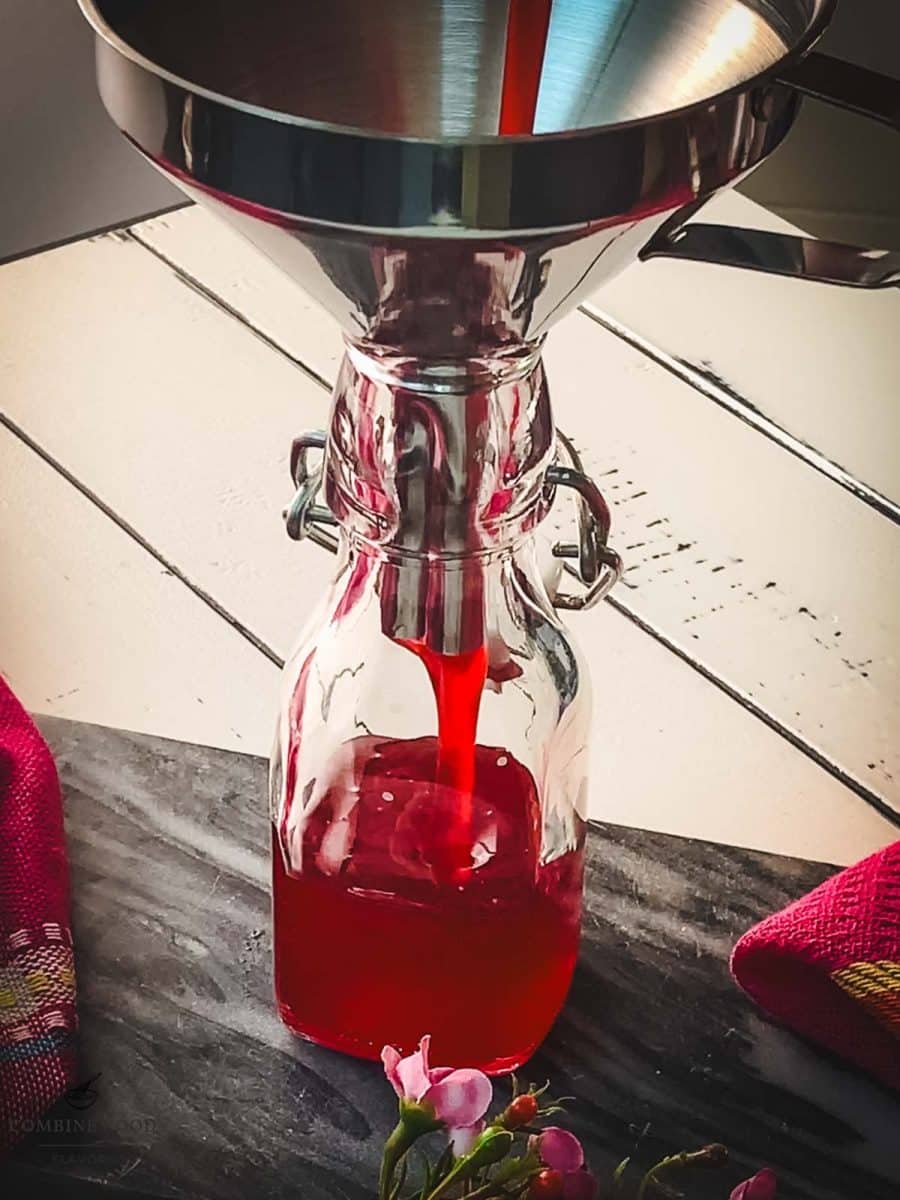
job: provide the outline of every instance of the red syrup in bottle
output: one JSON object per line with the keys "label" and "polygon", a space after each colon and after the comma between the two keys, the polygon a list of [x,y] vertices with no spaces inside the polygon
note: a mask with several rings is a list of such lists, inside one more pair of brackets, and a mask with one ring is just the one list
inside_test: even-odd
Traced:
{"label": "red syrup in bottle", "polygon": [[577,956],[584,852],[570,851],[546,865],[540,864],[541,812],[535,783],[529,771],[504,750],[475,744],[475,730],[487,663],[484,648],[461,655],[440,655],[419,644],[404,643],[424,660],[437,699],[439,736],[402,741],[363,736],[348,745],[340,775],[293,832],[292,872],[287,871],[277,831],[273,831],[275,992],[281,1017],[292,1031],[332,1048],[374,1059],[386,1043],[410,1053],[424,1032],[432,1033],[435,1059],[497,1073],[512,1070],[528,1058],[550,1028],[566,996]]}

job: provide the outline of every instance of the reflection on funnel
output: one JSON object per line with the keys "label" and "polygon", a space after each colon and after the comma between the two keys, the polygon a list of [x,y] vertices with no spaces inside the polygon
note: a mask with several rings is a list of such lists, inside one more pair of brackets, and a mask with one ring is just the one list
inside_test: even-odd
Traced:
{"label": "reflection on funnel", "polygon": [[732,9],[723,15],[710,35],[705,49],[682,79],[678,94],[679,101],[690,98],[699,81],[706,79],[719,63],[729,61],[745,54],[757,34],[757,18],[747,9]]}
{"label": "reflection on funnel", "polygon": [[596,92],[624,26],[633,10],[614,0],[555,0],[552,9],[548,43],[534,123],[534,133],[545,133],[557,129],[580,128],[585,116],[585,111]]}
{"label": "reflection on funnel", "polygon": [[457,0],[452,4],[443,4],[441,10],[440,65],[437,72],[440,97],[440,118],[442,127],[464,136],[471,129],[473,121],[485,122],[485,129],[492,131],[500,109],[501,73],[506,37],[506,17],[502,2],[487,6],[480,0]]}
{"label": "reflection on funnel", "polygon": [[768,20],[738,0],[706,0],[702,3],[662,3],[658,0],[554,0],[533,131],[541,135],[563,129],[582,129],[609,123],[647,119],[652,113],[696,102],[769,68],[786,53],[785,43]]}

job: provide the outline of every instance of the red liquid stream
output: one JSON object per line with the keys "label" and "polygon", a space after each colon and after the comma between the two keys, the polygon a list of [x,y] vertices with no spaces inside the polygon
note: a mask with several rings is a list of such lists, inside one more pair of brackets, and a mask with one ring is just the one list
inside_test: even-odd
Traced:
{"label": "red liquid stream", "polygon": [[477,1066],[494,1073],[513,1069],[528,1058],[550,1028],[566,996],[577,956],[583,865],[582,851],[569,852],[546,865],[540,864],[541,812],[535,783],[529,771],[503,750],[475,745],[477,719],[487,666],[486,649],[445,657],[418,643],[403,643],[423,660],[431,679],[438,707],[440,739],[382,740],[368,735],[351,743],[350,762],[323,798],[303,815],[290,873],[273,828],[275,991],[281,1017],[294,1032],[330,1047],[374,1059],[386,1043],[410,1053],[424,1032],[433,1034],[435,1055],[445,1062]]}
{"label": "red liquid stream", "polygon": [[499,133],[511,135],[532,133],[551,13],[552,0],[510,0],[499,126]]}
{"label": "red liquid stream", "polygon": [[456,655],[443,655],[422,642],[400,641],[404,646],[421,658],[429,675],[436,701],[439,731],[435,783],[456,791],[456,803],[450,817],[446,861],[436,865],[441,879],[451,882],[463,882],[470,876],[472,863],[472,801],[475,782],[475,752],[478,715],[488,667],[486,646],[481,645],[476,650]]}

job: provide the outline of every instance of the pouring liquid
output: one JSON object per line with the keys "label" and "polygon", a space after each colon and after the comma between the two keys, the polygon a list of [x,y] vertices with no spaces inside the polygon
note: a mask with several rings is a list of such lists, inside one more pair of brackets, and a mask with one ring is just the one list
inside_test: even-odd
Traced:
{"label": "pouring liquid", "polygon": [[478,711],[487,666],[485,650],[445,657],[417,644],[408,646],[422,658],[433,684],[439,715],[439,737],[390,741],[367,735],[353,741],[343,774],[303,819],[300,860],[288,873],[277,832],[273,829],[275,991],[281,1018],[294,1032],[335,1049],[374,1059],[386,1043],[411,1053],[423,1033],[432,1032],[436,1058],[501,1074],[526,1060],[546,1034],[565,999],[577,955],[583,863],[582,851],[571,852],[541,866],[541,810],[532,774],[504,750],[475,744]]}

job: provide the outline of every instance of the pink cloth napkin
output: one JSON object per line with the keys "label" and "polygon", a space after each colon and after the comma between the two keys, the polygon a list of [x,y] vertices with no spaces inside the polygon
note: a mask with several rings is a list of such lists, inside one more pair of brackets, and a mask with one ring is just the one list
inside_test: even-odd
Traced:
{"label": "pink cloth napkin", "polygon": [[4,681],[0,677],[0,1154],[7,1150],[56,1099],[72,1085],[74,1065],[74,1035],[76,1027],[74,966],[68,911],[68,876],[60,789],[53,759],[42,737]]}
{"label": "pink cloth napkin", "polygon": [[900,1090],[900,840],[823,883],[811,893],[755,926],[737,942],[730,965],[737,982],[771,1015],[800,1034],[863,1068],[888,1086]]}

